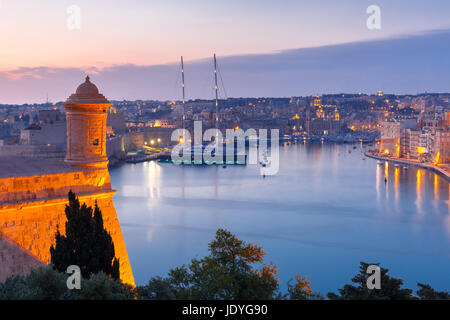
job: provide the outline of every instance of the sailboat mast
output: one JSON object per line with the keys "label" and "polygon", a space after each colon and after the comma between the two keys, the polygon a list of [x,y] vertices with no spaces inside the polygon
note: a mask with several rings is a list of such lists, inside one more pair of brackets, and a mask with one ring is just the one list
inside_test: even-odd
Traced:
{"label": "sailboat mast", "polygon": [[219,119],[218,112],[218,89],[217,72],[217,67],[216,54],[214,54],[214,67],[215,85],[215,101],[216,111],[216,115],[215,119],[216,129],[218,129],[218,123]]}
{"label": "sailboat mast", "polygon": [[183,130],[185,127],[185,86],[184,71],[184,67],[183,56],[181,56],[181,64],[182,82],[182,99],[183,109],[182,124]]}

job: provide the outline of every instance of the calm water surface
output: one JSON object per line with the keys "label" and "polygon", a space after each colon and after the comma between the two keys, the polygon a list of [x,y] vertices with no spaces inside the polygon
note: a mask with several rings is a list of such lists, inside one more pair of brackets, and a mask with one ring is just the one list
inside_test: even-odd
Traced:
{"label": "calm water surface", "polygon": [[153,162],[125,165],[110,171],[113,188],[117,190],[114,200],[135,278],[137,284],[145,284],[151,276],[166,275],[169,269],[188,263],[194,257],[200,258],[207,254],[207,244],[213,239],[216,228],[226,228],[242,239],[263,246],[267,253],[266,259],[279,265],[280,278],[284,284],[298,272],[302,275],[309,275],[314,290],[324,293],[335,290],[347,283],[358,270],[360,261],[381,263],[393,275],[404,279],[407,286],[416,290],[416,282],[428,283],[439,290],[450,289],[450,223],[449,182],[429,171],[411,167],[406,171],[391,164],[378,165],[374,159],[364,159],[362,146],[340,145],[306,145],[301,144],[280,147],[280,169],[278,175],[261,178],[257,166],[214,167],[178,166]]}

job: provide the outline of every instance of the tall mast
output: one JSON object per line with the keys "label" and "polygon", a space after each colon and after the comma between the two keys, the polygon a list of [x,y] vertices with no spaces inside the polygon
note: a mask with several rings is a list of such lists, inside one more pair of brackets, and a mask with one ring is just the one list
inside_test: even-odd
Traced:
{"label": "tall mast", "polygon": [[216,129],[218,129],[218,123],[219,119],[218,112],[218,88],[217,73],[217,69],[216,54],[214,54],[214,67],[215,85],[215,98],[216,114],[215,121]]}
{"label": "tall mast", "polygon": [[[215,104],[216,110],[215,123],[216,135],[215,140],[216,150],[216,156],[221,155],[223,151],[223,145],[219,146],[219,126],[218,121],[219,123],[218,102],[218,89],[217,70],[217,66],[216,55],[214,52],[214,67],[215,87]],[[218,192],[217,188],[217,184],[216,185],[216,190],[215,188],[216,197]],[[217,174],[217,165],[216,167],[216,176]],[[221,142],[220,140],[221,145],[223,143],[223,139]],[[222,159],[223,161],[223,157],[222,155]],[[217,178],[215,181],[217,182]]]}
{"label": "tall mast", "polygon": [[184,67],[183,56],[181,56],[181,63],[182,81],[182,100],[183,108],[182,125],[183,130],[185,127],[185,90],[184,70]]}

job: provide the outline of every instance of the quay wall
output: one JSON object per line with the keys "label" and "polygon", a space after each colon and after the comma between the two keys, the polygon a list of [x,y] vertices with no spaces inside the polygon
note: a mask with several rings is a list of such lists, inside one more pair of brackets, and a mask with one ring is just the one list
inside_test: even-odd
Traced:
{"label": "quay wall", "polygon": [[386,161],[403,164],[411,165],[416,166],[430,170],[437,173],[450,182],[450,173],[435,165],[428,163],[419,163],[421,162],[405,159],[400,159],[385,157],[379,156],[366,151],[365,154],[367,157],[372,158],[377,160]]}

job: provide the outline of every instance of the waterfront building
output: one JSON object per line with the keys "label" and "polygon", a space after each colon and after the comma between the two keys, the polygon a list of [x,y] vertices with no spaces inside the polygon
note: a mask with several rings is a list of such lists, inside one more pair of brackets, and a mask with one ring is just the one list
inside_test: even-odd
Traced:
{"label": "waterfront building", "polygon": [[438,164],[446,163],[450,163],[450,128],[446,127],[447,128],[441,128],[437,129],[435,133],[433,158],[435,163]]}
{"label": "waterfront building", "polygon": [[422,154],[427,153],[427,150],[424,144],[424,142],[423,135],[421,130],[417,130],[405,129],[407,133],[405,134],[409,136],[408,140],[409,142],[408,151],[406,157],[406,158],[419,159],[419,158]]}
{"label": "waterfront building", "polygon": [[380,153],[387,155],[391,155],[396,157],[400,157],[400,140],[402,132],[402,123],[397,121],[384,121],[381,126],[381,134]]}
{"label": "waterfront building", "polygon": [[[382,122],[380,130],[381,134],[381,140],[379,152],[383,154],[395,157],[401,157],[405,156],[408,157],[408,154],[411,153],[411,149],[419,145],[419,140],[418,135],[422,134],[420,132],[415,119],[405,119],[407,120],[395,121],[386,121]],[[416,156],[416,150],[413,155]]]}
{"label": "waterfront building", "polygon": [[414,119],[399,121],[386,121],[381,124],[381,140],[379,152],[385,155],[401,158],[417,160],[424,162],[439,164],[450,163],[450,127],[446,126],[439,126],[436,122],[429,120],[419,122],[422,124],[426,123],[430,125],[419,128]]}

